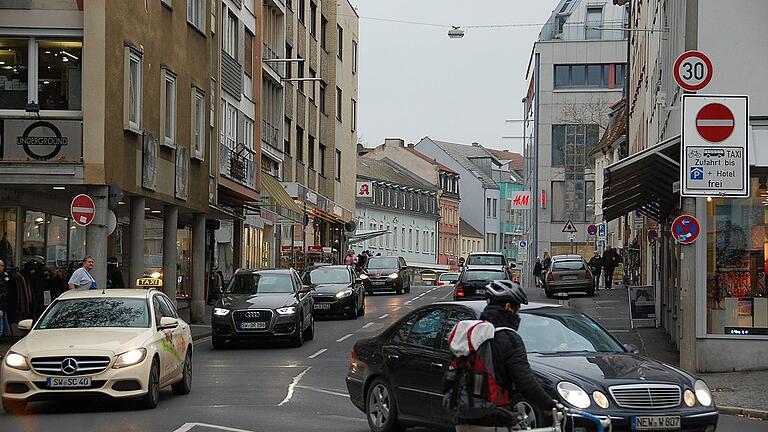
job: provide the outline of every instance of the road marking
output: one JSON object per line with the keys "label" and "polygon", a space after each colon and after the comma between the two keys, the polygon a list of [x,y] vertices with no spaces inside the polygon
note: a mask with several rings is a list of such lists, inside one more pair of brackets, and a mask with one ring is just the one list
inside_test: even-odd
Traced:
{"label": "road marking", "polygon": [[347,339],[353,336],[353,334],[348,334],[336,340],[336,342],[342,342]]}
{"label": "road marking", "polygon": [[628,329],[615,329],[611,330],[607,330],[611,333],[630,333],[630,330]]}
{"label": "road marking", "polygon": [[198,339],[193,341],[193,345],[197,345],[197,344],[211,340],[212,337],[210,336],[206,336],[206,337]]}
{"label": "road marking", "polygon": [[253,432],[253,431],[242,429],[228,427],[210,424],[202,423],[186,423],[172,432],[187,432],[198,426],[200,427],[230,432]]}
{"label": "road marking", "polygon": [[321,393],[339,396],[348,398],[349,396],[348,394],[341,391],[330,390],[326,389],[308,386],[297,385],[296,388],[305,389],[315,391]]}
{"label": "road marking", "polygon": [[282,406],[287,403],[292,399],[294,392],[295,388],[303,377],[311,368],[310,366],[293,378],[291,384],[289,384],[287,394],[285,398],[277,406]]}
{"label": "road marking", "polygon": [[398,311],[402,308],[399,306],[397,307],[396,307],[392,310],[394,311]]}
{"label": "road marking", "polygon": [[413,302],[412,301],[408,301],[403,304],[407,306],[409,305]]}
{"label": "road marking", "polygon": [[373,321],[368,323],[362,326],[363,329],[368,328],[374,325]]}
{"label": "road marking", "polygon": [[310,359],[313,359],[319,356],[328,350],[326,349],[328,348],[324,348],[319,350],[313,354],[307,357]]}
{"label": "road marking", "polygon": [[387,313],[382,315],[377,319],[383,319],[388,317],[390,315]]}

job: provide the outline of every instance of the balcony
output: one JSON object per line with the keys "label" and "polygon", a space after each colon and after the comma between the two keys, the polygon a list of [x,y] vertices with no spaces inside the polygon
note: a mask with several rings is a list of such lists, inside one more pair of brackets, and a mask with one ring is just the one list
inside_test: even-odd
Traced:
{"label": "balcony", "polygon": [[266,120],[262,120],[262,141],[271,147],[272,147],[280,152],[279,141],[279,129],[271,124]]}
{"label": "balcony", "polygon": [[[284,62],[270,62],[264,61],[264,65],[265,65],[277,74],[278,76],[283,77],[285,76],[285,66],[286,66]],[[274,51],[265,43],[263,43],[263,60],[271,60],[280,58],[278,54]]]}
{"label": "balcony", "polygon": [[256,185],[256,171],[257,167],[255,163],[246,156],[248,154],[244,147],[240,153],[224,145],[220,145],[220,171],[221,175],[250,188],[254,189]]}

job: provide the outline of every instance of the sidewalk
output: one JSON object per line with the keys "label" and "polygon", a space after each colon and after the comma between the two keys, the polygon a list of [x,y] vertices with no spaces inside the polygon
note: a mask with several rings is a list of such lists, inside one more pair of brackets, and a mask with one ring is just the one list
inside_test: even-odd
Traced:
{"label": "sidewalk", "polygon": [[[629,302],[626,286],[614,284],[614,290],[599,290],[594,297],[578,297],[569,299],[569,306],[585,313],[597,321],[613,334],[622,343],[635,345],[642,355],[679,367],[679,353],[668,335],[663,328],[631,328],[629,316]],[[731,415],[744,415],[768,420],[768,393],[763,389],[768,380],[768,371],[757,371],[753,372],[736,372],[696,374],[709,385],[721,413]]]}

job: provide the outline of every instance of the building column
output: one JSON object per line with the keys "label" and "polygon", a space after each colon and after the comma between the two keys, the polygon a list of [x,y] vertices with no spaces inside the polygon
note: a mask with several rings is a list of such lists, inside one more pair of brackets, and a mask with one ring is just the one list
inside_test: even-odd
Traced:
{"label": "building column", "polygon": [[243,260],[244,254],[244,222],[240,219],[234,219],[233,222],[232,244],[233,248],[233,263],[234,271],[244,266]]}
{"label": "building column", "polygon": [[[681,322],[679,351],[681,368],[693,373],[697,373],[696,340],[696,307],[697,271],[705,271],[696,268],[696,243],[680,246],[680,285],[681,289],[680,296],[679,315]],[[682,214],[696,215],[696,198],[683,198],[682,209]],[[702,235],[698,242],[706,242],[706,236]]]}
{"label": "building column", "polygon": [[96,264],[91,273],[96,281],[98,288],[106,288],[106,271],[107,243],[108,233],[107,229],[108,195],[108,186],[89,186],[88,193],[94,202],[95,206],[94,220],[86,227],[86,254],[96,258]]}
{"label": "building column", "polygon": [[205,231],[206,215],[202,213],[195,213],[193,217],[192,232],[192,293],[190,305],[190,316],[191,322],[195,323],[204,322],[205,308],[204,288],[205,282]]}
{"label": "building column", "polygon": [[177,291],[177,270],[178,260],[177,243],[178,221],[178,207],[174,205],[164,205],[164,211],[163,234],[163,278],[164,284],[163,291],[175,304]]}
{"label": "building column", "polygon": [[130,237],[129,242],[130,262],[129,279],[126,284],[130,287],[133,287],[136,280],[144,275],[144,239],[145,211],[146,201],[144,197],[138,196],[132,196],[130,200]]}

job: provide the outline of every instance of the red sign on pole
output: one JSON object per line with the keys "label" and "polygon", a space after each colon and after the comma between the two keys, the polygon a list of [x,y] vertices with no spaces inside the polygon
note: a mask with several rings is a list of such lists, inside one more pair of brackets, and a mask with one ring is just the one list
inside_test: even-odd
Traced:
{"label": "red sign on pole", "polygon": [[73,220],[77,225],[84,226],[88,226],[93,220],[95,216],[95,206],[94,202],[90,196],[83,194],[78,194],[72,201],[70,208],[70,214]]}
{"label": "red sign on pole", "polygon": [[726,139],[733,133],[735,125],[734,115],[728,107],[719,103],[711,103],[701,108],[696,117],[696,127],[697,131],[701,137],[710,142],[717,143]]}
{"label": "red sign on pole", "polygon": [[693,243],[698,237],[700,233],[700,226],[698,221],[695,217],[688,215],[681,215],[674,220],[671,227],[671,232],[675,240],[679,243],[685,245]]}
{"label": "red sign on pole", "polygon": [[704,53],[697,51],[686,51],[676,59],[673,69],[673,73],[675,80],[680,87],[688,91],[697,91],[701,90],[711,81],[713,74],[713,66],[711,61]]}

